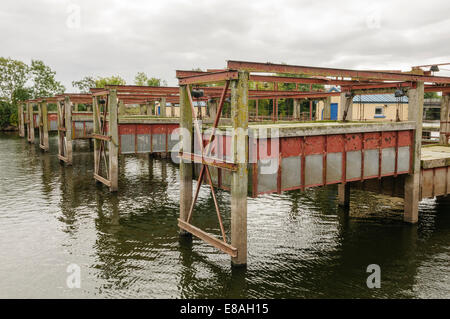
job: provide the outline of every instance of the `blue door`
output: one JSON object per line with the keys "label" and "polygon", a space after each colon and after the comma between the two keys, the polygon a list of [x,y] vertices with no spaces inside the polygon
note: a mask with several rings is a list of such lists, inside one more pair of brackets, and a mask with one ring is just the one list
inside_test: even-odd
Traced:
{"label": "blue door", "polygon": [[331,103],[331,116],[330,114],[331,120],[337,120],[338,116],[338,104],[336,103]]}
{"label": "blue door", "polygon": [[[338,104],[336,103],[331,103],[330,106],[331,111],[330,118],[332,120],[337,120],[338,114]],[[322,114],[321,115],[323,121],[323,108],[322,110]]]}

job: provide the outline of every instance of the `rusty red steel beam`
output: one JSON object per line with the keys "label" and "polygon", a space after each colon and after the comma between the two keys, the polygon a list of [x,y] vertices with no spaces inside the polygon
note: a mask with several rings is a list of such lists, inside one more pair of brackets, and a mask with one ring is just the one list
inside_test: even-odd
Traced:
{"label": "rusty red steel beam", "polygon": [[234,80],[238,79],[238,72],[236,71],[227,71],[223,72],[209,73],[204,74],[196,75],[179,79],[179,85],[196,84],[200,84],[207,83],[224,81],[229,80]]}
{"label": "rusty red steel beam", "polygon": [[[301,78],[280,76],[260,75],[256,75],[250,74],[249,80],[255,82],[264,82],[287,83],[310,84],[338,85],[365,84],[374,83],[378,82],[364,81],[344,80],[328,79],[324,79],[307,77]],[[208,72],[200,71],[194,71],[176,70],[176,77],[180,79],[182,78],[194,76],[199,75],[208,74]]]}
{"label": "rusty red steel beam", "polygon": [[368,71],[344,69],[302,66],[280,64],[251,62],[243,61],[234,61],[230,60],[227,64],[228,69],[233,70],[246,70],[252,72],[280,73],[293,74],[302,74],[328,76],[346,77],[354,79],[367,79],[387,81],[419,81],[437,83],[450,83],[450,77],[417,75],[413,74],[376,71]]}

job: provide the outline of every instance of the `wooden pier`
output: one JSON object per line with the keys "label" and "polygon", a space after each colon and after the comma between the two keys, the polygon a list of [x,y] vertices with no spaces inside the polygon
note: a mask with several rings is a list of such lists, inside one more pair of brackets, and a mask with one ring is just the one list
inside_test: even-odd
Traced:
{"label": "wooden pier", "polygon": [[[19,108],[19,134],[34,143],[35,126],[39,128],[39,144],[43,150],[48,151],[48,131],[54,129],[54,115],[47,112],[47,103],[57,103],[58,159],[72,165],[72,141],[78,139],[92,139],[94,146],[94,180],[104,184],[112,191],[118,191],[119,156],[127,154],[176,154],[180,162],[180,212],[178,224],[182,236],[194,235],[231,256],[232,264],[239,267],[247,264],[247,197],[334,184],[338,185],[338,203],[343,206],[350,206],[350,192],[353,187],[386,193],[404,198],[404,222],[416,223],[418,219],[418,204],[422,198],[445,196],[450,193],[450,148],[448,142],[450,135],[450,117],[449,112],[450,78],[434,76],[426,72],[391,72],[347,70],[236,61],[229,61],[226,68],[204,72],[196,71],[176,71],[180,87],[110,86],[92,89],[87,95],[65,94],[55,97],[28,101]],[[409,96],[408,121],[384,122],[359,122],[352,119],[352,102],[354,94],[369,94],[390,93],[394,92]],[[423,93],[436,91],[443,93],[439,131],[439,145],[422,146],[423,114]],[[203,182],[209,187],[214,201],[221,236],[217,237],[195,226],[195,205]],[[340,110],[338,121],[301,122],[300,100],[325,101],[324,118],[330,113],[330,99],[331,95],[339,95],[343,106]],[[231,192],[231,238],[227,238],[223,224],[221,211],[215,193],[218,187]],[[293,113],[286,122],[279,115],[278,104],[282,100],[293,100]],[[272,99],[272,113],[269,118],[258,117],[258,100]],[[339,85],[342,92],[311,91],[312,84]],[[126,115],[126,105],[140,105],[140,115]],[[89,104],[93,112],[79,112],[73,109],[77,103]],[[249,103],[255,100],[256,114],[249,116]],[[259,83],[273,83],[273,89],[260,89]],[[284,83],[294,84],[295,89],[280,90]],[[229,108],[228,118],[224,118],[224,104]],[[198,178],[197,187],[193,189],[193,177]],[[37,115],[33,111],[33,104],[39,105]],[[306,85],[310,87],[309,91],[300,90]]]}

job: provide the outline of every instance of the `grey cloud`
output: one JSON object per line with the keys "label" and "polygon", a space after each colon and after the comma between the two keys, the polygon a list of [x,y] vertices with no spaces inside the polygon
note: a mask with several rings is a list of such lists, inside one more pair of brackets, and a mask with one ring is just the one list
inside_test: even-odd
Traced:
{"label": "grey cloud", "polygon": [[[71,90],[71,81],[87,75],[121,75],[131,84],[137,71],[144,71],[150,75],[164,78],[171,84],[176,84],[174,70],[179,69],[224,67],[227,59],[239,59],[260,61],[283,62],[294,64],[354,68],[407,68],[411,65],[436,62],[446,62],[450,60],[450,20],[448,16],[450,1],[405,2],[399,1],[300,1],[289,0],[281,1],[223,1],[203,0],[135,1],[39,0],[33,1],[3,0],[0,12],[1,56],[9,56],[27,61],[33,58],[42,59],[57,71],[57,77]],[[72,4],[79,5],[81,12],[80,28],[71,29],[67,27],[68,9]]]}

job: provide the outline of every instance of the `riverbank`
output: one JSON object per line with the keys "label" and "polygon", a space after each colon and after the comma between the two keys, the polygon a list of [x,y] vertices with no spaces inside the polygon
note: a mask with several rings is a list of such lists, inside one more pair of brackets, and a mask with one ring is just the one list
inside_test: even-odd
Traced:
{"label": "riverbank", "polygon": [[9,125],[3,128],[0,128],[0,132],[9,132],[18,131],[18,127],[11,125]]}

